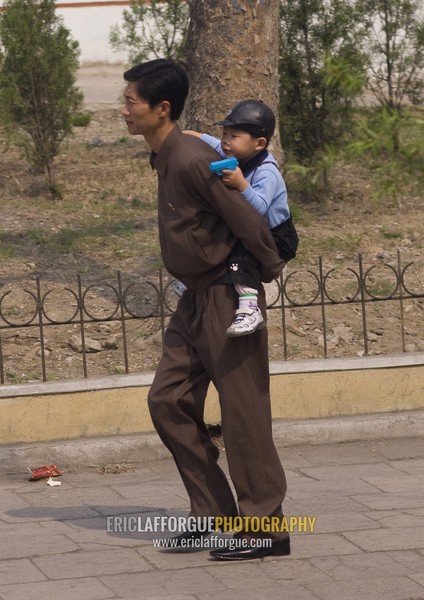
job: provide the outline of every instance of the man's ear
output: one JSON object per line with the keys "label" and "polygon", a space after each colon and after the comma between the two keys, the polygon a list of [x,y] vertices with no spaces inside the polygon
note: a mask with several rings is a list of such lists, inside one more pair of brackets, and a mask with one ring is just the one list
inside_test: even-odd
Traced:
{"label": "man's ear", "polygon": [[159,116],[163,117],[169,115],[171,108],[170,102],[165,100],[159,103]]}
{"label": "man's ear", "polygon": [[256,150],[262,150],[266,148],[268,143],[266,138],[265,137],[261,137],[257,139],[257,143]]}

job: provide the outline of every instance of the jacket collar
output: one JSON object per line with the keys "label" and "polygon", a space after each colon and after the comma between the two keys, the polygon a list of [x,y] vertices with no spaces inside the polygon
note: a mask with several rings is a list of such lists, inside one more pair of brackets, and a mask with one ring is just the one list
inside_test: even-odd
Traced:
{"label": "jacket collar", "polygon": [[247,161],[240,164],[240,167],[245,177],[253,171],[260,165],[268,158],[268,153],[267,149],[263,149],[260,153],[255,156]]}
{"label": "jacket collar", "polygon": [[166,171],[170,156],[172,152],[174,147],[181,135],[183,135],[181,130],[179,126],[176,124],[165,139],[158,153],[157,154],[152,151],[150,157],[150,163],[153,169],[155,169],[160,176],[164,175]]}

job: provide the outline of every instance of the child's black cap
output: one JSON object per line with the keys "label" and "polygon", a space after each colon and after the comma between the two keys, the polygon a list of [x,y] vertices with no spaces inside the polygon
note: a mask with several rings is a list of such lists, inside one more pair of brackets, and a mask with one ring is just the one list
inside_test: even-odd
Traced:
{"label": "child's black cap", "polygon": [[270,107],[260,101],[254,100],[244,100],[237,103],[230,111],[223,120],[213,123],[217,125],[234,127],[243,126],[254,126],[263,131],[263,135],[269,140],[274,133],[276,122],[274,114]]}

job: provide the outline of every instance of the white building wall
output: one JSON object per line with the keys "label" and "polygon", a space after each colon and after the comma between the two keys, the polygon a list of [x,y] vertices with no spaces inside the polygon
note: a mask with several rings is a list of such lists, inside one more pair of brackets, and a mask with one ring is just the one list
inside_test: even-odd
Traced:
{"label": "white building wall", "polygon": [[[94,0],[90,1],[84,0],[59,0],[56,2],[57,8],[57,15],[63,18],[64,25],[69,29],[74,40],[78,41],[80,46],[80,63],[84,65],[92,63],[119,64],[124,64],[128,61],[126,52],[113,52],[109,43],[109,35],[111,27],[117,24],[121,25],[123,10],[128,9],[130,2],[126,0]],[[4,3],[4,0],[0,0],[0,10]]]}
{"label": "white building wall", "polygon": [[95,6],[95,0],[89,4],[94,6],[86,6],[78,7],[77,4],[83,1],[74,0],[74,7],[60,7],[63,2],[57,2],[57,14],[62,17],[65,25],[71,32],[73,38],[79,42],[81,51],[80,58],[81,64],[98,63],[114,64],[125,63],[128,55],[124,52],[117,52],[113,51],[109,43],[109,37],[110,29],[116,24],[121,24],[123,10],[128,7],[124,5],[101,5]]}

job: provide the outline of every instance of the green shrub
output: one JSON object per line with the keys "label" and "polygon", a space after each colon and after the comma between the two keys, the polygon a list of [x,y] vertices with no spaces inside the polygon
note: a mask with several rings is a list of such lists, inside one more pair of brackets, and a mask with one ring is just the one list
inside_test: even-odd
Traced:
{"label": "green shrub", "polygon": [[87,112],[85,113],[81,113],[79,112],[72,115],[71,121],[73,126],[76,127],[86,127],[90,124],[91,120],[91,114]]}
{"label": "green shrub", "polygon": [[6,134],[8,142],[17,145],[34,168],[46,174],[50,191],[57,196],[61,187],[56,184],[53,169],[53,162],[59,151],[60,144],[72,131],[72,115],[76,112],[82,101],[82,94],[75,86],[79,50],[78,43],[71,39],[69,31],[63,26],[62,21],[55,13],[55,4],[53,0],[5,0],[4,11],[0,13],[0,121]]}

